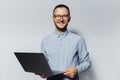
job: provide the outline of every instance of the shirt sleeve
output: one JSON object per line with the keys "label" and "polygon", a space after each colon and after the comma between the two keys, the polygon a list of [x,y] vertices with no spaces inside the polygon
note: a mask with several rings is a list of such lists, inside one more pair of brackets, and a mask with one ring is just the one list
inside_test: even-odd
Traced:
{"label": "shirt sleeve", "polygon": [[78,69],[78,73],[79,73],[86,71],[89,67],[90,69],[91,63],[91,62],[89,58],[89,52],[87,50],[86,44],[84,39],[83,38],[80,38],[79,42],[78,40],[78,53],[79,59],[79,63],[77,67]]}

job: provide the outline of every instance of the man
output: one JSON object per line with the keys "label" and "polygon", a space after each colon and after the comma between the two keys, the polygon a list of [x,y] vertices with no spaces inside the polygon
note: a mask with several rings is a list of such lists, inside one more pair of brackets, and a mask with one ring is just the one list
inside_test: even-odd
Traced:
{"label": "man", "polygon": [[[71,18],[70,15],[70,11],[68,7],[66,5],[60,4],[55,7],[53,11],[53,19],[56,29],[55,27],[55,32],[44,38],[42,41],[41,49],[44,54],[45,55],[52,70],[56,70],[63,71],[63,74],[50,77],[47,78],[47,80],[79,80],[79,79],[78,75],[82,72],[87,70],[90,66],[89,53],[88,53],[84,39],[82,37],[68,31],[67,29],[68,23],[69,23]],[[46,78],[47,76],[43,74],[41,77]]]}

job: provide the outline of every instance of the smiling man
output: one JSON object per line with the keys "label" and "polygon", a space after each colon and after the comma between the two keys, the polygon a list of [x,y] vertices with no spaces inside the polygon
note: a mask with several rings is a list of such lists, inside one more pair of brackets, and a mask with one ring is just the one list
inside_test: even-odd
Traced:
{"label": "smiling man", "polygon": [[78,75],[82,72],[86,71],[90,66],[90,62],[91,64],[89,57],[89,53],[88,53],[84,39],[80,36],[76,34],[72,33],[67,30],[68,23],[69,23],[71,18],[70,15],[70,11],[68,7],[66,5],[60,4],[55,7],[53,11],[53,19],[55,26],[55,32],[45,37],[42,41],[41,50],[44,54],[45,55],[50,66],[52,70],[64,71],[63,72],[63,74],[58,75],[50,77],[47,77],[45,74],[41,75],[40,76],[44,78],[47,78],[47,80],[79,80],[79,76]]}
{"label": "smiling man", "polygon": [[59,33],[63,32],[62,33],[67,30],[67,26],[70,20],[70,17],[69,8],[65,7],[67,8],[63,7],[57,7],[59,8],[56,7],[53,12],[53,20],[56,27],[56,31],[61,32]]}

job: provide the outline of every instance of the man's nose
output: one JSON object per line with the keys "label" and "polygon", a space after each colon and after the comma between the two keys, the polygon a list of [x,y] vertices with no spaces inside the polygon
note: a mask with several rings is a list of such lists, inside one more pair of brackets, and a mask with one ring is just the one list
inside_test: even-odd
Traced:
{"label": "man's nose", "polygon": [[63,16],[62,17],[61,15],[60,20],[63,21]]}

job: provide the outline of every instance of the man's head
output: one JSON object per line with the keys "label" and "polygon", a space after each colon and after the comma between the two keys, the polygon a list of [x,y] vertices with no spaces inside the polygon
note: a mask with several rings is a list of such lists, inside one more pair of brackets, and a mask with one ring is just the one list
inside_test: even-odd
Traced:
{"label": "man's head", "polygon": [[59,32],[63,32],[66,31],[68,23],[70,22],[70,17],[71,19],[70,15],[70,11],[68,7],[65,5],[61,4],[59,5],[58,5],[54,8],[53,13],[53,20],[56,27],[56,30],[61,31]]}

